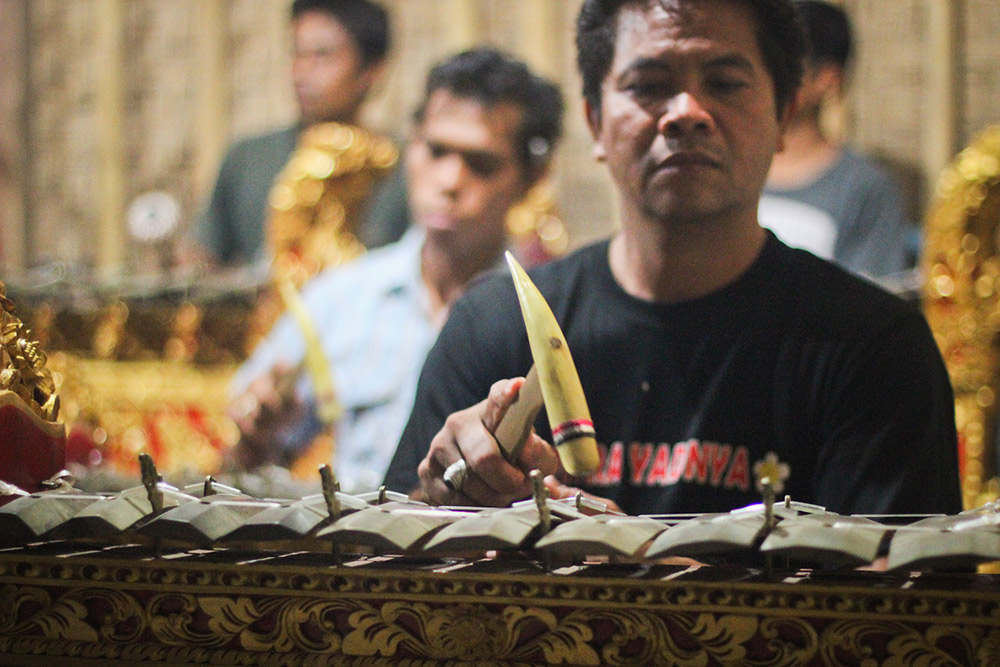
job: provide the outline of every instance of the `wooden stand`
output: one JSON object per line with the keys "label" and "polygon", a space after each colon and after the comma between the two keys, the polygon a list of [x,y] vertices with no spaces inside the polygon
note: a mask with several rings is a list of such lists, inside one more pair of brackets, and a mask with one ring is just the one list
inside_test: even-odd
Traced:
{"label": "wooden stand", "polygon": [[149,547],[121,546],[93,549],[63,542],[0,551],[0,665],[89,665],[93,664],[336,665],[627,665],[692,664],[715,665],[1000,664],[1000,579],[991,575],[959,574],[787,571],[767,578],[759,572],[736,568],[651,565],[581,565],[546,572],[533,560],[514,558],[461,561],[345,557],[343,565],[334,566],[328,552],[165,551],[157,558]]}

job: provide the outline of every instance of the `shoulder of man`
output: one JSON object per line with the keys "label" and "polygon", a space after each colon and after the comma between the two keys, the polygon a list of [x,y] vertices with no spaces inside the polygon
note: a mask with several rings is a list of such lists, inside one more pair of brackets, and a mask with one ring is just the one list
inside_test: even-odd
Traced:
{"label": "shoulder of man", "polygon": [[809,252],[780,245],[777,255],[784,277],[776,283],[776,288],[787,300],[786,307],[795,308],[804,319],[857,331],[879,329],[903,318],[924,319],[918,306],[889,292],[870,280],[852,273],[829,261],[817,257]]}
{"label": "shoulder of man", "polygon": [[[442,335],[442,339],[463,345],[474,339],[488,345],[510,338],[511,333],[523,331],[522,317],[511,275],[505,265],[478,277],[454,305]],[[593,273],[592,266],[606,256],[607,241],[584,247],[567,255],[530,269],[528,273],[559,320],[566,312],[575,295],[586,289],[586,278]]]}
{"label": "shoulder of man", "polygon": [[229,156],[248,154],[259,154],[263,152],[276,151],[289,152],[295,148],[300,128],[296,125],[286,127],[261,133],[239,137],[226,149]]}
{"label": "shoulder of man", "polygon": [[851,147],[843,147],[841,157],[831,171],[838,172],[844,178],[871,187],[879,189],[887,188],[894,189],[898,187],[894,178],[888,166],[872,156],[866,155]]}
{"label": "shoulder of man", "polygon": [[375,291],[393,289],[412,282],[414,277],[419,274],[419,258],[423,235],[420,230],[412,228],[400,240],[366,252],[359,257],[349,262],[329,267],[325,269],[309,281],[304,291],[306,298],[317,298],[317,295],[333,291],[356,290],[371,293]]}
{"label": "shoulder of man", "polygon": [[[568,291],[583,278],[589,277],[601,261],[607,262],[608,239],[603,239],[583,246],[564,256],[551,260],[527,270],[528,275],[546,298],[557,298],[559,294]],[[463,299],[473,300],[488,300],[497,294],[505,292],[513,293],[513,283],[508,267],[504,264],[479,276],[472,282]]]}

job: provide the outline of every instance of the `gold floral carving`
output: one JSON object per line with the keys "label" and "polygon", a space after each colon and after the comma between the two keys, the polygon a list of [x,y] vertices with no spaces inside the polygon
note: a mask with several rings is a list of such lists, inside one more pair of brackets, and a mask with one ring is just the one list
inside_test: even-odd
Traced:
{"label": "gold floral carving", "polygon": [[994,593],[806,584],[719,582],[682,583],[655,578],[635,581],[620,578],[566,577],[553,574],[495,574],[484,576],[339,567],[262,564],[188,564],[148,558],[113,559],[29,557],[0,553],[0,654],[87,656],[131,664],[144,663],[325,665],[335,655],[337,664],[497,664],[612,665],[661,664],[698,665],[996,665],[1000,656],[1000,597]]}
{"label": "gold floral carving", "polygon": [[[388,175],[398,160],[398,150],[390,139],[351,125],[328,122],[311,126],[301,133],[295,151],[276,178],[269,194],[269,215],[266,232],[268,249],[273,259],[271,269],[274,277],[288,280],[296,287],[300,287],[323,269],[353,260],[366,251],[358,236],[362,214],[377,184]],[[250,353],[271,328],[284,309],[282,301],[272,289],[260,295],[255,305],[246,341],[246,353]]]}
{"label": "gold floral carving", "polygon": [[[1000,629],[933,624],[923,633],[907,624],[861,619],[838,621],[820,635],[803,619],[763,619],[750,615],[615,609],[573,610],[561,616],[546,608],[508,605],[498,610],[479,604],[444,606],[424,603],[292,598],[224,598],[179,594],[159,595],[146,611],[128,595],[90,589],[65,594],[25,622],[10,623],[20,608],[47,603],[43,589],[20,589],[14,594],[5,586],[2,599],[12,614],[3,618],[3,651],[33,646],[25,630],[33,628],[68,655],[89,644],[111,656],[113,646],[135,652],[144,648],[144,657],[160,656],[210,659],[215,664],[243,664],[253,656],[272,653],[291,655],[333,654],[348,657],[470,662],[489,664],[635,665],[640,664],[839,665],[862,664],[878,655],[884,645],[884,665],[996,665]],[[92,627],[85,619],[97,599],[108,614],[99,627]],[[756,635],[766,639],[767,653],[748,656],[747,645]],[[595,627],[611,627],[604,645],[595,647]],[[350,630],[341,635],[335,621],[346,616]],[[272,620],[258,628],[254,625],[266,617]],[[146,645],[133,644],[141,634]]]}
{"label": "gold floral carving", "polygon": [[218,469],[225,453],[236,442],[236,427],[225,413],[229,386],[236,364],[197,365],[164,361],[117,361],[84,358],[65,353],[53,355],[52,369],[62,377],[60,390],[67,419],[91,423],[105,435],[100,444],[104,458],[105,468],[131,475],[138,472],[137,457],[140,452],[151,452],[155,456],[157,467],[173,480],[197,480]]}
{"label": "gold floral carving", "polygon": [[1000,629],[988,629],[980,627],[932,625],[922,632],[917,628],[896,622],[865,619],[861,620],[837,622],[826,631],[821,647],[824,664],[874,664],[871,659],[876,647],[884,643],[889,657],[879,664],[885,667],[922,667],[979,665],[984,666],[1000,664],[998,648],[1000,640]]}
{"label": "gold floral carving", "polygon": [[[48,638],[89,642],[107,641],[116,642],[130,642],[138,637],[141,628],[126,621],[142,616],[142,607],[134,597],[123,592],[94,588],[73,588],[54,598],[43,588],[3,585],[0,590],[0,636],[12,637],[37,633]],[[88,610],[97,606],[107,611],[100,623],[88,621]],[[32,609],[38,609],[35,613],[23,613]]]}

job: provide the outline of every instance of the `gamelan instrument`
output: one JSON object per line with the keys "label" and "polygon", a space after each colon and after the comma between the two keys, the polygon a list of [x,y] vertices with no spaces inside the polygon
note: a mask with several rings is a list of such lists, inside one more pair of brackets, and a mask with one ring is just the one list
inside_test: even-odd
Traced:
{"label": "gamelan instrument", "polygon": [[[141,484],[115,494],[84,493],[65,483],[58,489],[9,496],[0,513],[0,664],[65,664],[82,656],[106,664],[535,664],[590,665],[702,664],[706,665],[997,664],[1000,647],[1000,578],[975,571],[975,565],[1000,559],[1000,508],[993,504],[950,517],[851,517],[787,499],[710,515],[624,516],[582,497],[566,500],[547,499],[538,474],[535,496],[507,508],[430,507],[385,490],[358,496],[341,493],[327,469],[322,494],[298,499],[258,499],[211,480],[179,490],[164,482],[146,459]],[[854,568],[878,559],[888,566],[887,572]]]}

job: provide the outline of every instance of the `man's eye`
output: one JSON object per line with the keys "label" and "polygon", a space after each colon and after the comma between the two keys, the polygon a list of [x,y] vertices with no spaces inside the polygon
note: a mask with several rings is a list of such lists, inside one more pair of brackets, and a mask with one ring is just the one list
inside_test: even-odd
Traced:
{"label": "man's eye", "polygon": [[663,94],[666,88],[665,84],[650,82],[635,82],[625,86],[625,90],[635,97],[642,98],[651,98],[659,96]]}
{"label": "man's eye", "polygon": [[466,164],[471,171],[481,177],[487,178],[493,175],[499,170],[500,166],[497,161],[488,157],[476,156],[468,156],[466,159]]}
{"label": "man's eye", "polygon": [[312,59],[330,58],[334,54],[334,50],[320,48],[318,49],[302,49],[293,51],[293,57],[301,59],[309,58]]}
{"label": "man's eye", "polygon": [[439,159],[445,156],[447,152],[444,148],[438,145],[433,144],[429,144],[428,148],[431,155],[433,159]]}
{"label": "man's eye", "polygon": [[711,89],[723,93],[736,92],[745,88],[748,84],[745,80],[733,78],[721,78],[708,81],[708,84]]}

